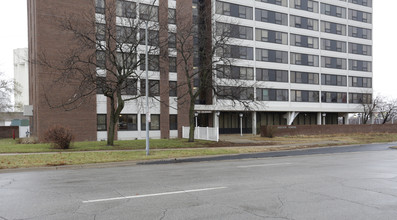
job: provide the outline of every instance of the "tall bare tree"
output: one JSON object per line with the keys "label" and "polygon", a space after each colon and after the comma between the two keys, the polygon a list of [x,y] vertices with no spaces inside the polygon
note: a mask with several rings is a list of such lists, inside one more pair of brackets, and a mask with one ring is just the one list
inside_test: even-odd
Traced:
{"label": "tall bare tree", "polygon": [[45,50],[36,62],[48,68],[54,72],[54,83],[52,87],[76,85],[64,100],[47,94],[46,99],[50,107],[71,110],[83,105],[97,93],[105,95],[109,102],[109,123],[107,131],[107,145],[113,145],[117,125],[119,120],[119,116],[124,107],[126,102],[137,99],[145,94],[137,90],[138,83],[144,79],[145,59],[145,29],[148,28],[148,39],[149,69],[158,67],[158,60],[154,54],[158,54],[158,50],[161,43],[158,39],[158,7],[154,5],[155,0],[150,4],[141,4],[137,9],[137,3],[129,1],[107,0],[96,0],[95,8],[84,14],[70,14],[62,16],[57,22],[60,30],[71,37],[70,50],[59,53],[62,59],[55,61],[46,55]]}
{"label": "tall bare tree", "polygon": [[397,116],[397,99],[392,99],[388,100],[385,98],[381,98],[377,108],[377,112],[378,112],[382,119],[382,124],[385,124],[390,121],[395,117]]}
{"label": "tall bare tree", "polygon": [[363,124],[366,124],[371,123],[371,119],[376,112],[381,101],[381,97],[379,96],[374,97],[376,98],[370,99],[364,99],[360,101],[363,111],[361,115],[361,120]]}
{"label": "tall bare tree", "polygon": [[4,73],[0,72],[0,112],[2,112],[11,111],[14,106],[11,100],[12,95],[15,94],[20,94],[19,84],[13,80],[5,79]]}
{"label": "tall bare tree", "polygon": [[[218,23],[217,17],[211,17],[212,11],[212,6],[209,1],[199,0],[194,8],[193,14],[194,20],[186,19],[187,15],[182,12],[189,11],[187,7],[186,11],[179,7],[177,14],[177,31],[175,35],[177,45],[176,49],[178,57],[177,65],[182,67],[182,80],[178,80],[178,87],[184,87],[182,94],[178,93],[178,105],[185,105],[189,108],[188,112],[190,129],[189,136],[189,142],[194,142],[195,120],[195,104],[213,104],[214,97],[226,99],[239,103],[246,107],[253,102],[254,92],[253,85],[240,80],[239,76],[233,75],[232,70],[234,61],[233,38],[238,34],[237,25]],[[213,27],[218,27],[214,32]]]}

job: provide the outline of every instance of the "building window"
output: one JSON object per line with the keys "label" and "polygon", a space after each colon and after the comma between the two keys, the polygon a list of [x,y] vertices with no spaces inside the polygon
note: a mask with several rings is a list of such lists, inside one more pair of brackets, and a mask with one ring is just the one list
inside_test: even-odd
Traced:
{"label": "building window", "polygon": [[104,94],[104,93],[106,89],[106,77],[103,77],[97,76],[96,81],[96,94]]}
{"label": "building window", "polygon": [[282,51],[270,50],[266,49],[256,48],[256,60],[259,61],[269,62],[282,63],[288,64],[288,52]]}
{"label": "building window", "polygon": [[136,17],[136,3],[134,2],[121,0],[117,0],[116,5],[116,15],[120,17],[132,18],[135,19]]}
{"label": "building window", "polygon": [[145,4],[141,4],[139,5],[140,19],[144,20],[148,20],[157,22],[158,20],[158,6],[154,6]]}
{"label": "building window", "polygon": [[235,4],[219,1],[217,1],[216,4],[216,13],[219,14],[229,16],[246,19],[252,20],[253,18],[253,11],[252,7],[249,7]]}
{"label": "building window", "polygon": [[104,24],[96,23],[96,40],[101,41],[105,41],[106,39],[106,25]]}
{"label": "building window", "polygon": [[171,32],[169,32],[168,35],[168,47],[171,48],[176,48],[176,34]]}
{"label": "building window", "polygon": [[105,14],[105,0],[95,0],[95,9],[96,13],[103,14]]}
{"label": "building window", "polygon": [[318,73],[300,72],[291,71],[290,75],[291,83],[295,83],[310,84],[319,84],[319,75]]}
{"label": "building window", "polygon": [[336,75],[326,74],[322,74],[321,77],[321,83],[322,85],[339,86],[347,86],[347,77],[342,75]]}
{"label": "building window", "polygon": [[345,53],[346,51],[346,42],[334,40],[326,39],[321,39],[321,49],[323,50],[327,50],[332,51],[341,52]]}
{"label": "building window", "polygon": [[314,19],[303,17],[298,16],[290,15],[290,26],[293,27],[305,29],[311,30],[318,31],[318,20],[316,19]]}
{"label": "building window", "polygon": [[349,76],[349,86],[352,87],[359,87],[368,88],[372,88],[372,78],[365,77],[361,77]]}
{"label": "building window", "polygon": [[290,0],[290,7],[293,8],[301,10],[309,11],[311,12],[318,13],[318,3],[317,1],[307,0]]}
{"label": "building window", "polygon": [[137,95],[137,79],[129,78],[127,78],[124,82],[121,89],[122,89],[122,94],[125,95]]}
{"label": "building window", "polygon": [[116,40],[118,44],[127,43],[132,43],[132,44],[136,42],[136,34],[133,30],[133,28],[124,26],[116,26]]}
{"label": "building window", "polygon": [[222,36],[226,37],[251,40],[253,39],[253,28],[251,27],[244,26],[232,24],[217,22],[216,25],[216,32],[218,36]]}
{"label": "building window", "polygon": [[137,130],[137,115],[135,114],[123,114],[119,116],[118,130],[122,131],[125,130]]}
{"label": "building window", "polygon": [[349,10],[349,19],[352,20],[358,21],[366,23],[372,23],[372,14],[366,12],[350,9]]}
{"label": "building window", "polygon": [[356,54],[371,56],[372,56],[372,46],[368,45],[352,43],[349,43],[349,53]]}
{"label": "building window", "polygon": [[322,56],[321,59],[321,66],[327,68],[339,69],[343,69],[343,70],[347,69],[346,59],[342,58],[330,57],[326,57]]}
{"label": "building window", "polygon": [[234,45],[226,45],[222,48],[218,48],[218,50],[216,51],[217,56],[221,57],[230,58],[236,58],[240,59],[253,60],[253,48],[251,47],[240,46]]}
{"label": "building window", "polygon": [[[159,80],[149,80],[148,85],[149,83],[149,96],[158,96],[160,95]],[[145,79],[141,79],[141,95],[144,96],[145,96],[146,92],[146,83]]]}
{"label": "building window", "polygon": [[105,114],[98,114],[97,117],[97,131],[107,131],[107,115]]}
{"label": "building window", "polygon": [[172,97],[177,97],[177,82],[175,81],[169,81],[169,96]]}
{"label": "building window", "polygon": [[349,32],[349,36],[351,37],[367,39],[371,40],[372,38],[372,30],[364,28],[355,27],[353,26],[349,26],[348,28]]}
{"label": "building window", "polygon": [[368,104],[372,103],[372,94],[355,93],[349,93],[349,103],[364,104]]}
{"label": "building window", "polygon": [[258,88],[256,91],[257,102],[258,101],[288,101],[288,90],[286,89],[266,89]]}
{"label": "building window", "polygon": [[136,54],[128,53],[117,53],[116,56],[117,65],[123,69],[128,69],[133,70],[131,69],[136,69],[137,65],[136,58]]}
{"label": "building window", "polygon": [[254,71],[252,67],[247,67],[231,66],[221,65],[217,65],[217,77],[221,78],[232,79],[251,80],[255,79],[254,78]]}
{"label": "building window", "polygon": [[[158,114],[152,114],[150,115],[149,130],[160,130],[160,115]],[[146,130],[146,116],[145,114],[141,114],[141,131]]]}
{"label": "building window", "polygon": [[291,64],[297,65],[301,65],[318,67],[319,65],[319,57],[316,55],[305,54],[295,53],[290,53],[291,55]]}
{"label": "building window", "polygon": [[259,81],[263,81],[282,82],[288,82],[288,71],[286,70],[267,69],[265,69],[257,68],[256,71],[256,80]]}
{"label": "building window", "polygon": [[314,91],[296,90],[291,90],[291,101],[294,102],[319,102],[319,93],[318,91]]}
{"label": "building window", "polygon": [[321,95],[321,102],[326,103],[347,103],[347,93],[333,92],[322,92]]}
{"label": "building window", "polygon": [[106,69],[106,55],[105,51],[103,51],[97,50],[96,53],[96,65],[97,67],[102,69]]}
{"label": "building window", "polygon": [[[148,32],[148,45],[151,46],[158,46],[159,44],[159,33],[158,31],[150,30]],[[145,29],[140,29],[140,39],[139,43],[142,45],[145,45],[146,43],[146,39],[145,33],[146,35]]]}
{"label": "building window", "polygon": [[333,22],[321,21],[321,31],[326,33],[330,33],[334,34],[341,35],[345,36],[346,34],[346,25],[342,24],[334,23]]}
{"label": "building window", "polygon": [[278,5],[282,6],[287,7],[288,1],[286,0],[255,0],[257,1],[267,3]]}
{"label": "building window", "polygon": [[328,4],[324,3],[321,3],[321,14],[323,14],[336,17],[342,18],[346,18],[346,8],[338,6]]}
{"label": "building window", "polygon": [[372,62],[368,61],[354,60],[349,59],[349,70],[359,71],[368,72],[372,72]]}
{"label": "building window", "polygon": [[177,117],[177,115],[171,115],[170,114],[169,119],[170,130],[178,130]]}
{"label": "building window", "polygon": [[288,24],[288,18],[287,14],[261,9],[256,8],[255,11],[255,20],[258,21],[270,23],[283,25],[287,26]]}
{"label": "building window", "polygon": [[[149,55],[148,60],[149,61],[148,68],[149,71],[158,71],[160,70],[159,63],[159,55]],[[140,70],[146,70],[145,61],[145,54],[140,54]]]}
{"label": "building window", "polygon": [[176,24],[176,10],[174,9],[168,9],[168,23],[171,24]]}
{"label": "building window", "polygon": [[305,35],[290,34],[290,39],[292,47],[293,46],[304,47],[318,49],[319,45],[319,41],[317,37],[303,36]]}
{"label": "building window", "polygon": [[175,57],[169,57],[169,72],[177,72],[177,58]]}
{"label": "building window", "polygon": [[217,88],[218,98],[221,99],[241,100],[254,100],[254,90],[253,88],[239,87],[220,86]]}
{"label": "building window", "polygon": [[349,4],[350,3],[356,4],[364,6],[372,7],[372,0],[349,0]]}
{"label": "building window", "polygon": [[274,43],[287,45],[288,43],[288,33],[276,31],[262,29],[256,28],[255,33],[256,37],[256,41],[260,41],[265,42]]}

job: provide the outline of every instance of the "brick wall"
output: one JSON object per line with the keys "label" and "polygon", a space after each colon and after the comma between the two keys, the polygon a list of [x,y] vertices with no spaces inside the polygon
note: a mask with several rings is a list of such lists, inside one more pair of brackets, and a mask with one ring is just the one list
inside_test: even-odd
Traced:
{"label": "brick wall", "polygon": [[17,126],[0,126],[0,138],[13,138],[13,131],[15,131],[15,137],[19,138],[19,127]]}
{"label": "brick wall", "polygon": [[261,137],[270,137],[272,133],[274,136],[284,136],[307,135],[332,134],[340,134],[363,133],[397,133],[397,124],[387,124],[383,125],[309,125],[287,126],[261,126]]}

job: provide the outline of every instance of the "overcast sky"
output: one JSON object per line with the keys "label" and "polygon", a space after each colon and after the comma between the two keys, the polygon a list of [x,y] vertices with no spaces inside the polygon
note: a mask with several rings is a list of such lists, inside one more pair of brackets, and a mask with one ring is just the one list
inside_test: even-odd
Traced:
{"label": "overcast sky", "polygon": [[[374,53],[373,72],[374,76],[373,81],[375,95],[379,94],[384,96],[397,98],[397,69],[394,63],[397,62],[395,53],[397,50],[397,43],[395,42],[397,34],[397,30],[394,26],[397,19],[397,14],[395,10],[397,7],[397,1],[390,1],[374,0],[373,33],[374,44],[373,49]],[[26,47],[28,46],[27,35],[27,17],[26,0],[0,0],[0,71],[5,73],[9,77],[13,77],[13,49]]]}

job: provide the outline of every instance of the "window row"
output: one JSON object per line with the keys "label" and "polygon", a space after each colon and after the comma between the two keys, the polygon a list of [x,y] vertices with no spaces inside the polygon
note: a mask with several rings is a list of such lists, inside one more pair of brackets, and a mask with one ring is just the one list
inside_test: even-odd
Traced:
{"label": "window row", "polygon": [[[219,1],[216,1],[216,13],[223,15],[252,20],[253,18],[253,8],[241,5]],[[288,25],[288,21],[287,14],[263,9],[255,8],[255,20],[258,21],[273,23],[283,25]],[[319,2],[311,0],[290,0],[290,7],[300,10],[308,11],[316,13],[320,12],[319,11]],[[320,13],[323,14],[342,18],[346,18],[347,9],[344,7],[323,3],[321,3]],[[372,21],[372,14],[367,12],[360,11],[352,9],[348,9],[349,16],[347,17],[351,20],[362,21],[360,22],[371,23]],[[287,0],[256,0],[259,1],[280,5],[287,6]]]}
{"label": "window row", "polygon": [[[254,80],[254,68],[250,67],[227,66],[225,65],[217,65],[217,77],[220,78],[232,79],[249,80]],[[256,68],[256,80],[259,81],[280,82],[284,82],[288,83],[288,70],[265,69],[261,68]],[[291,71],[290,74],[290,83],[312,84],[319,85],[319,73]],[[347,86],[347,76],[341,75],[325,74],[321,74],[321,85],[340,86]],[[357,87],[372,88],[372,78],[368,77],[357,77],[349,76],[349,87]]]}
{"label": "window row", "polygon": [[[127,78],[122,86],[121,85],[122,94],[127,95],[138,95],[138,80],[133,78]],[[96,81],[97,83],[96,88],[97,86],[97,94],[103,94],[108,90],[108,86],[112,86],[113,85],[108,85],[108,83],[105,78],[106,77],[97,77]],[[148,85],[149,83],[149,96],[159,96],[160,94],[160,87],[159,80],[149,80]],[[172,97],[177,97],[177,82],[175,81],[169,81],[169,96]],[[144,80],[140,80],[140,95],[144,96],[146,93],[146,81]]]}
{"label": "window row", "polygon": [[[137,18],[137,3],[135,2],[123,0],[116,0],[116,16],[128,18],[133,19]],[[158,15],[159,11],[158,10],[158,6],[155,6],[141,3],[139,6],[139,15],[142,20],[158,21],[159,16]],[[105,0],[95,0],[95,12],[101,14],[105,14],[106,9],[106,5]],[[168,23],[172,24],[176,24],[176,9],[168,9]]]}
{"label": "window row", "polygon": [[[290,7],[302,9],[302,8],[306,10],[305,8],[310,8],[307,10],[311,10],[314,11],[314,9],[309,9],[317,6],[316,1],[306,0],[290,0]],[[257,1],[267,3],[288,7],[288,0],[255,0]],[[350,3],[371,7],[372,7],[372,0],[349,0],[349,4]],[[347,1],[345,0],[339,0],[342,1]]]}
{"label": "window row", "polygon": [[[137,131],[138,129],[138,115],[136,114],[121,114],[119,117],[119,121],[117,125],[118,129],[118,131]],[[107,115],[105,114],[98,114],[97,117],[97,131],[107,131]],[[160,115],[158,114],[150,114],[149,130],[160,130]],[[177,124],[177,115],[169,115],[169,129],[172,130],[177,130],[178,125]],[[146,116],[145,114],[141,114],[141,130],[145,130],[146,128]]]}
{"label": "window row", "polygon": [[[145,62],[145,54],[140,54],[140,59],[139,64],[136,58],[136,54],[128,53],[116,53],[116,60],[109,60],[111,66],[108,67],[109,63],[107,63],[107,57],[112,55],[107,55],[105,51],[101,51],[97,50],[96,53],[96,66],[101,69],[106,69],[111,68],[115,66],[120,67],[123,69],[137,69],[138,65],[140,66],[140,70],[145,70],[146,67]],[[150,71],[160,71],[160,57],[157,55],[149,55],[148,60],[149,60],[148,69]],[[169,65],[169,72],[177,72],[177,61],[176,57],[169,57],[168,61]]]}

